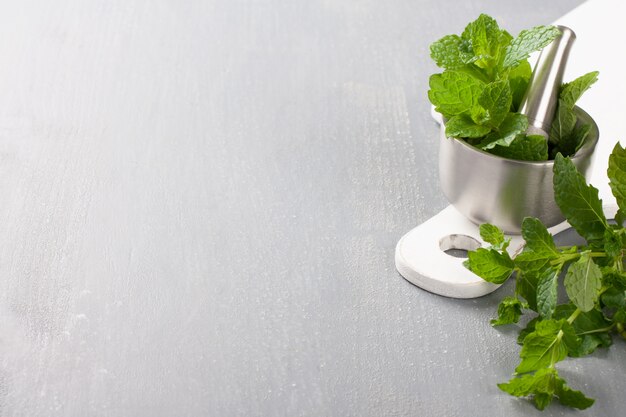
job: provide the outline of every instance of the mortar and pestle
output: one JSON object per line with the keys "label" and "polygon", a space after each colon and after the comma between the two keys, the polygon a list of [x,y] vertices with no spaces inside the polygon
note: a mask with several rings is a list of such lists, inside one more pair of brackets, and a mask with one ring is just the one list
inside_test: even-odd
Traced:
{"label": "mortar and pestle", "polygon": [[[405,279],[422,288],[441,295],[458,298],[473,298],[492,292],[500,286],[482,280],[464,267],[462,258],[453,257],[447,253],[450,249],[466,251],[476,249],[484,244],[480,238],[478,224],[491,223],[501,228],[512,239],[508,250],[512,255],[524,246],[520,234],[523,218],[529,216],[539,218],[553,234],[569,228],[554,199],[553,184],[553,160],[534,162],[508,159],[485,152],[460,139],[446,138],[445,125],[439,116],[441,127],[439,159],[439,172],[441,189],[451,205],[401,238],[396,248],[396,268]],[[527,116],[529,123],[528,134],[541,135],[548,139],[557,106],[559,92],[569,54],[575,39],[575,33],[567,27],[558,26],[562,34],[542,50],[534,69],[519,112]],[[579,171],[585,175],[590,171],[593,153],[599,138],[598,128],[592,117],[576,106],[577,123],[589,124],[591,129],[581,148],[570,158]]]}
{"label": "mortar and pestle", "polygon": [[[507,159],[483,151],[463,141],[445,137],[445,126],[442,122],[439,158],[439,172],[441,187],[449,202],[475,224],[492,223],[507,233],[520,234],[522,219],[528,216],[539,218],[548,228],[565,220],[554,200],[553,185],[553,161],[530,162]],[[548,139],[557,106],[559,91],[570,51],[575,39],[574,31],[560,25],[561,36],[557,38],[542,51],[534,70],[519,111],[528,117],[529,125],[528,133],[543,136]],[[571,159],[581,173],[586,174],[591,164],[591,158],[599,137],[598,127],[591,117],[580,108],[575,108],[579,123],[591,124],[591,130],[582,147]]]}

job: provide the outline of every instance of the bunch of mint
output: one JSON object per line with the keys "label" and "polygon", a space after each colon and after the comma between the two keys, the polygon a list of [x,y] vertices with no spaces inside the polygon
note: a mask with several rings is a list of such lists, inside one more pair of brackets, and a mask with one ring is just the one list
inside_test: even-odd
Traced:
{"label": "bunch of mint", "polygon": [[483,14],[467,26],[461,35],[447,35],[430,46],[431,57],[444,72],[430,76],[428,96],[435,109],[446,118],[446,136],[463,139],[472,145],[490,153],[510,159],[537,161],[552,159],[558,153],[568,156],[573,155],[582,145],[590,130],[591,126],[577,123],[577,118],[573,110],[577,99],[597,80],[598,72],[591,72],[561,87],[559,102],[548,142],[543,136],[525,134],[528,127],[528,118],[518,112],[532,73],[528,60],[530,53],[541,50],[561,34],[555,26],[540,26],[521,32],[515,39],[506,31],[501,29],[493,18]]}
{"label": "bunch of mint", "polygon": [[[544,409],[555,397],[563,404],[581,409],[591,406],[594,402],[579,391],[571,389],[559,375],[554,365],[568,356],[577,357],[591,354],[597,347],[610,347],[614,333],[626,338],[626,274],[624,267],[626,248],[626,230],[623,226],[626,219],[626,150],[617,144],[609,157],[608,178],[619,208],[615,219],[617,224],[609,223],[605,217],[597,189],[588,184],[568,158],[557,153],[554,165],[554,193],[557,204],[571,225],[588,243],[584,246],[557,247],[546,227],[537,219],[528,217],[523,220],[522,235],[526,243],[523,251],[512,259],[506,250],[509,243],[502,231],[493,225],[485,224],[480,227],[481,238],[492,246],[469,252],[466,264],[470,270],[489,282],[500,284],[515,274],[516,278],[515,296],[503,298],[498,308],[498,318],[491,321],[494,326],[516,323],[524,313],[529,313],[535,316],[520,333],[518,341],[522,346],[520,355],[521,361],[515,370],[515,377],[498,387],[517,397],[532,397],[537,408]],[[567,302],[558,304],[559,280],[562,275]]]}

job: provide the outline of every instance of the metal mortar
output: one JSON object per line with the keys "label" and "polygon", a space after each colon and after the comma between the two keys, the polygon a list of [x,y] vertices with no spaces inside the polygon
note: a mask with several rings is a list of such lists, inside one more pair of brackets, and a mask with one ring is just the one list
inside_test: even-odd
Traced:
{"label": "metal mortar", "polygon": [[[553,169],[554,161],[535,162],[512,160],[490,154],[470,145],[466,141],[445,137],[445,124],[442,124],[439,157],[439,172],[441,188],[449,201],[456,209],[476,224],[491,223],[511,234],[520,234],[523,218],[529,216],[539,218],[548,228],[565,220],[554,200],[553,183]],[[594,120],[582,109],[575,107],[578,123],[587,123],[591,125],[591,130],[582,147],[571,159],[578,170],[586,176],[590,169],[593,153],[599,138],[599,130]]]}

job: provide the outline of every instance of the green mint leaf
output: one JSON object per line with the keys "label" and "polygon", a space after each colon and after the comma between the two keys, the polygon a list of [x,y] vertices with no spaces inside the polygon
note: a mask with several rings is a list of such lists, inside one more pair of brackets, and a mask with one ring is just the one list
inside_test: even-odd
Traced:
{"label": "green mint leaf", "polygon": [[602,302],[606,307],[613,308],[626,308],[626,295],[624,290],[620,290],[615,288],[610,288],[602,294],[601,298]]}
{"label": "green mint leaf", "polygon": [[576,125],[577,118],[574,112],[564,104],[562,100],[559,100],[558,106],[551,127],[549,140],[558,146],[572,136]]}
{"label": "green mint leaf", "polygon": [[510,142],[509,146],[496,146],[492,148],[490,152],[495,155],[510,159],[526,161],[544,161],[548,159],[548,144],[545,138],[539,135],[526,135],[520,134]]}
{"label": "green mint leaf", "polygon": [[539,274],[539,279],[537,287],[537,308],[540,315],[545,318],[549,319],[551,318],[557,303],[557,288],[560,269],[546,269]]}
{"label": "green mint leaf", "polygon": [[467,25],[461,37],[471,42],[472,50],[476,58],[474,64],[481,68],[493,68],[497,63],[501,52],[511,40],[510,35],[500,29],[496,21],[488,15],[481,14],[476,20]]}
{"label": "green mint leaf", "polygon": [[582,147],[591,130],[591,124],[582,124],[574,127],[570,133],[558,139],[558,143],[553,147],[552,154],[553,158],[559,152],[566,156],[572,156]]}
{"label": "green mint leaf", "polygon": [[516,397],[532,397],[536,407],[541,410],[545,409],[551,402],[557,390],[557,371],[554,369],[541,369],[533,374],[529,374],[519,377],[511,379],[508,383],[498,384],[498,387],[504,391]]}
{"label": "green mint leaf", "polygon": [[541,271],[547,266],[550,261],[556,258],[555,256],[549,253],[543,252],[536,252],[529,250],[525,250],[514,258],[514,262],[517,267],[521,270],[525,272]]}
{"label": "green mint leaf", "polygon": [[435,109],[445,117],[449,119],[457,115],[468,112],[478,103],[478,99],[484,88],[484,83],[468,74],[460,71],[446,71],[440,74],[435,74],[431,76],[429,82],[430,88],[428,95],[431,103],[435,105]]}
{"label": "green mint leaf", "polygon": [[[483,125],[488,121],[489,116],[487,112],[482,106],[478,105],[475,105],[470,111],[470,116],[473,122],[477,124],[482,126]],[[492,131],[491,127],[488,127],[490,133]]]}
{"label": "green mint leaf", "polygon": [[597,81],[598,72],[591,72],[580,77],[569,83],[562,86],[559,98],[558,106],[550,133],[550,142],[554,144],[555,156],[557,151],[567,156],[573,155],[583,144],[591,129],[591,125],[583,125],[576,127],[577,118],[573,110],[575,103],[590,86]]}
{"label": "green mint leaf", "polygon": [[503,231],[498,227],[491,224],[482,224],[479,228],[480,235],[483,240],[488,243],[494,246],[500,246],[504,243],[505,239]]}
{"label": "green mint leaf", "polygon": [[[574,348],[569,350],[568,355],[574,357],[581,357],[589,354],[599,347],[609,347],[612,343],[611,332],[612,330],[611,323],[606,320],[604,316],[599,310],[594,309],[588,312],[581,313],[577,316],[572,325],[576,334],[581,340],[581,344]],[[552,318],[559,319],[567,319],[574,313],[577,308],[575,305],[571,304],[558,305]]]}
{"label": "green mint leaf", "polygon": [[549,232],[546,227],[539,219],[531,217],[525,217],[522,223],[522,236],[526,243],[526,248],[535,252],[549,254],[554,256],[558,256],[558,252],[552,236]]}
{"label": "green mint leaf", "polygon": [[569,355],[569,352],[577,350],[580,346],[581,340],[577,335],[573,327],[566,321],[568,320],[563,320],[561,329],[563,333],[562,342],[566,348]]}
{"label": "green mint leaf", "polygon": [[609,163],[607,173],[610,181],[610,185],[612,192],[616,199],[619,208],[622,213],[626,212],[626,148],[622,148],[620,144],[617,142],[609,158]]}
{"label": "green mint leaf", "polygon": [[487,281],[496,284],[500,284],[506,281],[512,273],[515,265],[506,251],[501,253],[494,249],[479,248],[475,251],[468,252],[468,259],[469,269],[477,275]]}
{"label": "green mint leaf", "polygon": [[522,360],[516,369],[516,373],[525,373],[553,366],[557,362],[563,360],[567,355],[567,345],[575,346],[577,342],[577,338],[574,329],[564,320],[550,320],[538,321],[535,326],[535,330],[524,338],[523,345],[520,355]]}
{"label": "green mint leaf", "polygon": [[571,154],[575,154],[583,145],[586,139],[591,131],[591,124],[582,124],[579,126],[575,127],[573,134],[572,133],[573,138],[569,143],[565,145],[570,146],[576,145],[571,149],[567,149],[565,150],[571,152]]}
{"label": "green mint leaf", "polygon": [[482,82],[486,84],[493,81],[492,76],[486,73],[486,71],[474,65],[467,65],[454,71],[463,73]]}
{"label": "green mint leaf", "polygon": [[593,405],[594,400],[587,397],[579,391],[571,389],[559,375],[556,369],[552,368],[548,368],[539,370],[533,374],[528,374],[511,379],[508,383],[498,384],[499,388],[512,395],[518,397],[532,397],[536,407],[540,410],[545,409],[551,402],[556,397],[561,404],[579,409],[585,409]]}
{"label": "green mint leaf", "polygon": [[558,379],[556,394],[561,404],[572,407],[582,410],[587,408],[594,404],[595,400],[587,397],[580,391],[574,390],[565,384],[565,381],[558,377]]}
{"label": "green mint leaf", "polygon": [[520,377],[515,377],[511,379],[508,383],[504,383],[498,384],[498,387],[505,392],[511,395],[518,397],[525,397],[534,394],[533,389],[534,382],[535,378],[535,374],[527,374]]}
{"label": "green mint leaf", "polygon": [[567,294],[572,302],[583,312],[587,312],[593,309],[598,298],[598,292],[601,286],[602,273],[600,269],[593,261],[588,253],[583,253],[578,261],[574,262],[568,269],[564,282]]}
{"label": "green mint leaf", "polygon": [[612,321],[613,319],[613,323],[619,323],[623,325],[626,324],[626,309],[620,308],[615,313],[611,319]]}
{"label": "green mint leaf", "polygon": [[605,230],[609,227],[604,215],[601,201],[598,197],[598,190],[594,187],[587,184],[585,178],[576,169],[572,161],[559,154],[556,157],[554,165],[554,189],[556,202],[563,214],[576,231],[589,242],[596,241],[603,239]]}
{"label": "green mint leaf", "polygon": [[623,226],[626,222],[626,211],[621,209],[618,209],[614,219],[618,225],[622,225]]}
{"label": "green mint leaf", "polygon": [[615,258],[621,255],[622,249],[622,240],[620,235],[612,229],[608,228],[610,229],[606,229],[604,237],[604,250],[608,257]]}
{"label": "green mint leaf", "polygon": [[484,150],[492,149],[496,146],[508,147],[516,138],[519,135],[526,131],[528,127],[528,120],[526,116],[518,113],[509,113],[502,122],[497,131],[487,136],[480,146]]}
{"label": "green mint leaf", "polygon": [[519,319],[522,314],[522,303],[515,297],[505,297],[500,303],[498,307],[498,319],[492,319],[490,323],[493,326],[497,326],[515,323],[517,323]]}
{"label": "green mint leaf", "polygon": [[498,128],[509,113],[512,100],[512,95],[509,83],[505,80],[500,80],[486,85],[486,86],[478,100],[478,104],[484,108],[486,112],[486,119],[485,123],[492,128]]}
{"label": "green mint leaf", "polygon": [[512,94],[512,109],[517,112],[527,88],[532,72],[531,66],[527,60],[522,60],[518,66],[510,70],[509,75],[509,81]]}
{"label": "green mint leaf", "polygon": [[527,59],[531,53],[542,49],[560,35],[560,30],[554,26],[539,26],[528,30],[524,30],[515,38],[511,42],[507,48],[503,63],[503,68],[514,67],[522,61]]}
{"label": "green mint leaf", "polygon": [[438,66],[447,69],[459,69],[472,61],[473,53],[466,51],[467,47],[464,48],[466,41],[457,35],[448,35],[430,45],[430,56]]}
{"label": "green mint leaf", "polygon": [[617,270],[614,268],[606,268],[602,268],[602,281],[605,286],[614,288],[622,292],[626,291],[626,274]]}
{"label": "green mint leaf", "polygon": [[580,344],[577,349],[569,351],[568,354],[571,357],[582,357],[590,354],[594,352],[602,343],[600,338],[594,335],[585,335],[580,339],[582,340]]}
{"label": "green mint leaf", "polygon": [[446,136],[450,138],[479,138],[484,136],[492,130],[488,127],[475,124],[469,116],[465,114],[461,114],[450,118],[446,124]]}
{"label": "green mint leaf", "polygon": [[626,211],[621,209],[618,209],[616,214],[615,215],[615,222],[620,225],[625,225],[626,223]]}
{"label": "green mint leaf", "polygon": [[[537,298],[537,288],[539,280],[539,270],[526,270],[522,269],[518,274],[516,278],[516,293],[525,299],[530,309],[537,312],[537,306],[536,302]],[[519,257],[519,256],[516,257],[516,261]]]}
{"label": "green mint leaf", "polygon": [[534,398],[533,398],[536,408],[540,410],[544,410],[547,406],[551,404],[553,397],[553,395],[546,393],[537,393],[539,394],[535,394]]}
{"label": "green mint leaf", "polygon": [[[533,278],[533,292],[526,295],[535,295],[534,291],[541,279],[540,275],[546,268],[551,260],[558,258],[559,255],[551,235],[541,221],[535,218],[527,217],[522,221],[522,235],[526,242],[526,245],[523,252],[516,256],[514,260],[516,266],[522,271],[526,273],[535,271]],[[524,275],[523,279],[528,278]]]}
{"label": "green mint leaf", "polygon": [[587,91],[598,79],[599,72],[595,71],[586,74],[570,82],[563,85],[560,92],[559,97],[562,103],[568,107],[566,108],[572,109],[577,101],[578,101],[585,91]]}

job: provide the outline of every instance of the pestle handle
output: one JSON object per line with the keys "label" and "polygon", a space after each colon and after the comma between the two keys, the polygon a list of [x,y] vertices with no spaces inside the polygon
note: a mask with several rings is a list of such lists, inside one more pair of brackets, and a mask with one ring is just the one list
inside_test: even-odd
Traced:
{"label": "pestle handle", "polygon": [[548,139],[557,106],[560,87],[562,83],[565,69],[571,48],[576,38],[575,32],[564,26],[556,26],[562,34],[542,50],[534,69],[526,92],[522,100],[519,112],[527,116],[529,123],[528,133],[541,135]]}

